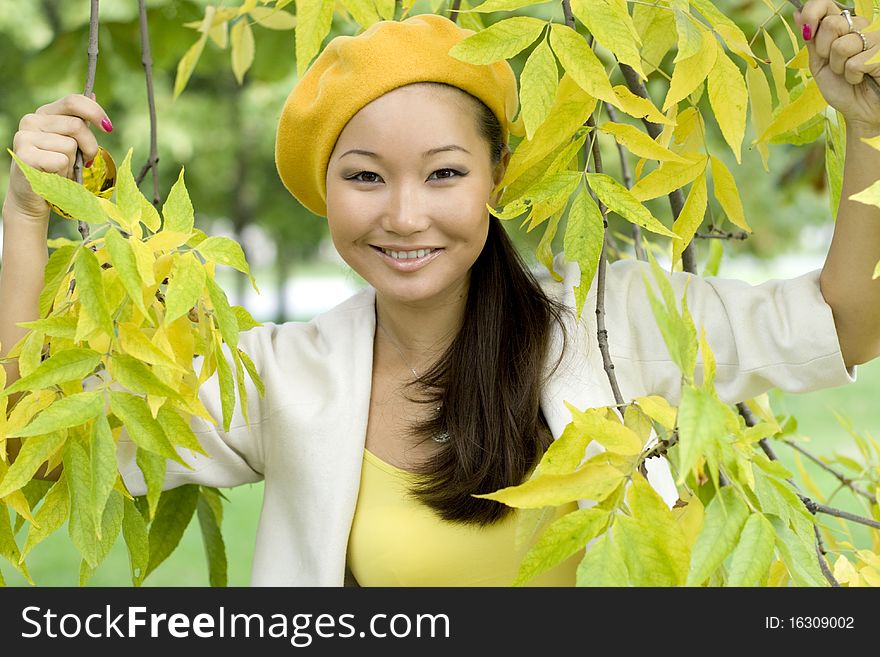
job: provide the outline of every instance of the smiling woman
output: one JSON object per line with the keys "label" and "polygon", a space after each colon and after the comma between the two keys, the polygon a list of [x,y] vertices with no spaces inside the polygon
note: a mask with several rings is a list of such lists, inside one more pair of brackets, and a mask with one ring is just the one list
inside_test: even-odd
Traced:
{"label": "smiling woman", "polygon": [[[505,59],[478,66],[449,56],[450,49],[474,33],[441,16],[431,14],[376,23],[356,37],[335,37],[298,81],[282,109],[276,139],[276,165],[284,185],[302,205],[327,220],[336,250],[370,286],[308,323],[266,324],[240,332],[238,346],[249,356],[265,387],[246,381],[247,409],[236,408],[228,429],[194,415],[190,424],[206,454],[180,449],[184,464],[167,461],[164,488],[190,483],[223,488],[266,480],[251,581],[255,585],[340,586],[344,584],[489,586],[514,583],[523,556],[548,521],[563,519],[567,556],[527,584],[572,586],[588,539],[565,523],[607,516],[607,509],[591,509],[631,479],[639,495],[673,508],[679,495],[665,457],[647,458],[651,445],[624,441],[627,452],[603,454],[592,429],[572,425],[572,409],[601,410],[616,403],[597,343],[600,327],[590,311],[576,317],[575,287],[582,284],[578,263],[555,262],[561,279],[540,287],[520,258],[498,218],[492,215],[511,156],[506,140],[518,108],[517,78]],[[665,292],[686,300],[696,326],[702,326],[716,358],[714,390],[726,404],[749,399],[774,387],[797,393],[854,382],[856,369],[844,363],[832,313],[815,272],[753,286],[741,281],[666,272]],[[648,263],[621,259],[604,271],[606,339],[622,397],[629,400],[656,394],[677,405],[682,393],[682,369],[670,354],[647,295]],[[30,320],[38,305],[48,209],[13,168],[13,185],[3,208],[8,228],[0,290],[3,307],[23,309],[17,318],[0,317],[0,340],[7,342],[15,321]],[[540,474],[555,495],[559,477],[570,475],[568,497],[550,498],[537,516],[487,498],[486,494],[528,482],[551,445],[560,445],[549,465],[573,461],[574,472]],[[60,171],[77,145],[92,153],[87,127],[52,143],[53,118],[36,117],[16,145],[33,162]],[[136,496],[147,491],[134,444],[122,430],[117,455],[124,484]],[[199,388],[199,398],[212,418],[223,418],[223,391],[216,373]],[[100,121],[100,107],[83,98],[47,107],[46,112]],[[616,468],[634,453],[643,456],[645,480]],[[596,278],[579,299],[597,297]],[[611,473],[597,484],[592,465]],[[554,444],[571,425],[575,439]]]}

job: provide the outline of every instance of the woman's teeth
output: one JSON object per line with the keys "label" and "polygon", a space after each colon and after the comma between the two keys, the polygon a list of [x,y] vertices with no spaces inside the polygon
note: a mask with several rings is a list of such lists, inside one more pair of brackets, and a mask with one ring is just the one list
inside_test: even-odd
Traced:
{"label": "woman's teeth", "polygon": [[382,248],[383,253],[395,259],[414,259],[423,257],[430,253],[431,253],[436,249],[423,249],[411,251],[393,251]]}

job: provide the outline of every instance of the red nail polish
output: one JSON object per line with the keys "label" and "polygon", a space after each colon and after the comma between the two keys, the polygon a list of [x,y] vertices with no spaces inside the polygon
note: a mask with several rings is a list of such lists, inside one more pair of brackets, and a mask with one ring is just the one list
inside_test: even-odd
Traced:
{"label": "red nail polish", "polygon": [[811,38],[812,34],[811,26],[808,24],[804,24],[802,28],[802,32],[804,40],[808,42]]}
{"label": "red nail polish", "polygon": [[94,161],[94,158],[84,164],[84,165],[86,168],[90,168],[92,165]]}
{"label": "red nail polish", "polygon": [[112,132],[113,128],[113,126],[109,118],[105,117],[101,120],[101,125],[103,129],[107,132]]}

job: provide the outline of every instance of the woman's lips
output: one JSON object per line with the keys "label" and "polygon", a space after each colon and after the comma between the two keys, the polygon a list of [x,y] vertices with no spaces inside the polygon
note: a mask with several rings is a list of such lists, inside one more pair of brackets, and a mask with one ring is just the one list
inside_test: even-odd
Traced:
{"label": "woman's lips", "polygon": [[412,258],[394,258],[379,247],[371,246],[377,254],[388,266],[397,271],[406,272],[412,272],[420,269],[439,256],[443,252],[443,248],[437,248],[422,257]]}

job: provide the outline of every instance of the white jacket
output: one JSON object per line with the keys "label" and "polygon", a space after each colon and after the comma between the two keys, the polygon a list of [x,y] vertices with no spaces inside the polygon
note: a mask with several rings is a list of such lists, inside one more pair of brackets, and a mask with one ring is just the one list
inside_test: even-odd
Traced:
{"label": "white jacket", "polygon": [[[204,384],[198,395],[221,428],[194,417],[192,426],[211,459],[182,449],[182,457],[195,468],[191,471],[169,460],[165,488],[191,483],[225,488],[265,480],[264,499],[257,536],[251,580],[252,586],[342,586],[346,581],[346,548],[358,494],[370,396],[375,316],[375,291],[369,287],[307,323],[266,324],[240,334],[240,347],[250,355],[266,386],[262,400],[247,376],[249,429],[237,406],[229,432],[222,431],[220,396],[216,374]],[[791,279],[774,279],[756,286],[737,280],[667,272],[679,300],[689,277],[688,305],[698,330],[702,324],[717,362],[716,387],[721,399],[733,404],[777,387],[787,392],[805,392],[855,382],[857,367],[845,368],[831,311],[819,289],[819,269]],[[623,259],[607,267],[605,305],[609,347],[623,399],[651,394],[662,395],[675,405],[680,401],[680,371],[670,359],[645,293],[643,274],[660,297],[648,263]],[[582,409],[615,403],[597,344],[595,308],[596,284],[595,277],[579,324],[570,328],[571,339],[562,364],[543,391],[541,407],[555,438],[572,419],[564,401]],[[123,432],[118,451],[121,473],[132,494],[145,494],[145,484],[134,460],[135,447]],[[678,496],[665,458],[648,461],[649,481],[671,507]],[[577,264],[565,265],[565,281],[548,286],[551,294],[573,307],[572,286],[580,282]],[[696,383],[702,379],[702,361],[698,355]],[[579,506],[592,506],[593,500],[581,500]]]}

